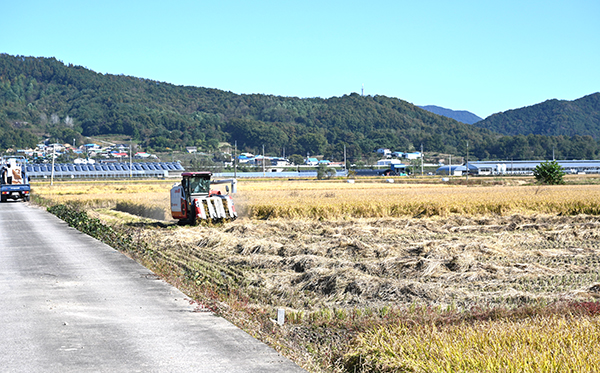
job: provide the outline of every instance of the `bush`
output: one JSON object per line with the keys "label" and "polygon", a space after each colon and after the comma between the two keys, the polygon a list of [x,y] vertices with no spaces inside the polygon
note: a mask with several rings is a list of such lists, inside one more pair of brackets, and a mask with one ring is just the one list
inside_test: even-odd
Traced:
{"label": "bush", "polygon": [[47,211],[55,215],[66,222],[70,226],[107,244],[116,249],[127,252],[140,252],[147,249],[147,244],[140,242],[134,242],[130,235],[125,232],[122,232],[102,223],[99,219],[89,217],[85,211],[81,211],[63,204],[47,207]]}
{"label": "bush", "polygon": [[557,162],[553,160],[540,163],[534,170],[534,175],[538,183],[547,184],[551,185],[564,184],[563,177],[566,174],[562,171],[562,167]]}
{"label": "bush", "polygon": [[337,172],[334,168],[329,168],[324,164],[319,164],[317,170],[317,178],[318,180],[329,179],[336,176]]}

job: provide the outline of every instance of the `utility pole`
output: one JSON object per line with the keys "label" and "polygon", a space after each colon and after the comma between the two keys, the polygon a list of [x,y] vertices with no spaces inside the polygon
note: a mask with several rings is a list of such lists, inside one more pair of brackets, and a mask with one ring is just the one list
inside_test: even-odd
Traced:
{"label": "utility pole", "polygon": [[424,174],[423,169],[424,158],[423,157],[423,145],[421,142],[421,176],[425,175]]}
{"label": "utility pole", "polygon": [[129,153],[130,163],[129,168],[130,174],[130,178],[132,178],[132,143],[130,139]]}
{"label": "utility pole", "polygon": [[55,170],[54,168],[55,160],[55,144],[51,145],[53,146],[52,165],[51,176],[51,186],[53,186],[53,182]]}
{"label": "utility pole", "polygon": [[466,180],[468,186],[469,169],[469,150],[468,139],[467,142],[467,148],[466,165]]}
{"label": "utility pole", "polygon": [[264,144],[262,147],[262,159],[263,173],[263,177],[267,176],[266,175],[265,172],[265,159]]}
{"label": "utility pole", "polygon": [[235,141],[234,154],[234,178],[237,178],[237,141]]}
{"label": "utility pole", "polygon": [[344,143],[344,169],[346,172],[346,177],[348,174],[347,169],[347,165],[346,150],[346,146]]}

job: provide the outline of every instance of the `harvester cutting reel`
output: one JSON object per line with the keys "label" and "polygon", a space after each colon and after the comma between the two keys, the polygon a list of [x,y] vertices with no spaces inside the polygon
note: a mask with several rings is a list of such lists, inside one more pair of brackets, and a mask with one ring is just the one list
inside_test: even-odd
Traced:
{"label": "harvester cutting reel", "polygon": [[[209,221],[216,222],[231,221],[238,217],[231,194],[235,194],[237,190],[237,179],[214,180],[210,180],[212,173],[208,172],[187,172],[182,174],[182,179],[181,183],[175,184],[171,190],[171,211],[173,219],[178,219],[180,224],[194,224],[198,221]],[[220,190],[211,190],[210,186],[216,184],[231,184],[231,189],[226,185],[227,194],[222,194]]]}

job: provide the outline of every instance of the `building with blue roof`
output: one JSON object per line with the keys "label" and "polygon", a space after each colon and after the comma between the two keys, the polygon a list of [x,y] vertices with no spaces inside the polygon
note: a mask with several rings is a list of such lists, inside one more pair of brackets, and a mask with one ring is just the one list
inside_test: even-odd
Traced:
{"label": "building with blue roof", "polygon": [[318,164],[319,162],[320,161],[316,158],[308,158],[305,160],[305,164],[308,165],[314,166]]}

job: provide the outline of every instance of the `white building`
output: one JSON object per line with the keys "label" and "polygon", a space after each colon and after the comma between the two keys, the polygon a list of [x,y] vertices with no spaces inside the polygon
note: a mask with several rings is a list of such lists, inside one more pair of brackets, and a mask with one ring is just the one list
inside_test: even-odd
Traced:
{"label": "white building", "polygon": [[382,159],[377,161],[377,165],[380,166],[389,166],[392,164],[401,164],[400,160],[396,159]]}
{"label": "white building", "polygon": [[418,159],[421,158],[421,152],[413,152],[409,153],[405,153],[404,152],[403,157],[410,160]]}
{"label": "white building", "polygon": [[392,153],[390,149],[382,148],[381,148],[377,150],[377,153],[382,155],[386,157],[391,156]]}

